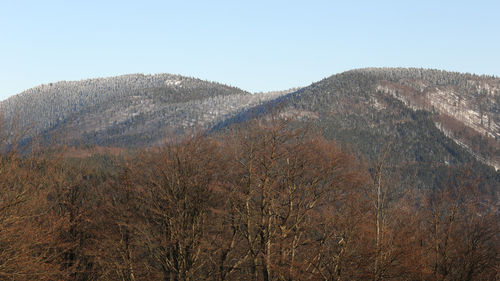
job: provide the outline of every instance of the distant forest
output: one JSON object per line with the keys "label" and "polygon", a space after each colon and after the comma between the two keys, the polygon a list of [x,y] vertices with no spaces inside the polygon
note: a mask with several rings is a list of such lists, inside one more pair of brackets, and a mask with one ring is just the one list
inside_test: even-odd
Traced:
{"label": "distant forest", "polygon": [[334,280],[500,280],[500,216],[497,203],[491,193],[481,191],[482,179],[466,165],[449,166],[448,176],[440,180],[437,188],[413,188],[405,183],[407,175],[391,168],[387,159],[389,148],[380,151],[376,160],[367,163],[339,145],[304,127],[298,127],[278,118],[250,122],[244,127],[235,128],[222,135],[181,137],[159,147],[130,150],[114,148],[101,151],[55,148],[22,154],[7,146],[0,157],[0,280]]}

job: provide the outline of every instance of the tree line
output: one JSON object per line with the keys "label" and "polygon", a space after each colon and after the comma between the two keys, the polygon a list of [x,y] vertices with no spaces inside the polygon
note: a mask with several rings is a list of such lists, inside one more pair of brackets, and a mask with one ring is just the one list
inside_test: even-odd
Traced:
{"label": "tree line", "polygon": [[384,152],[374,163],[364,163],[351,153],[305,128],[292,128],[284,120],[254,121],[244,129],[235,129],[228,134],[212,137],[196,136],[168,142],[160,147],[118,154],[98,154],[71,158],[63,152],[36,152],[23,156],[10,149],[0,156],[0,280],[346,280],[494,280],[499,278],[499,223],[498,205],[478,191],[479,180],[468,168],[452,176],[438,188],[423,190],[398,188],[398,175],[388,167]]}

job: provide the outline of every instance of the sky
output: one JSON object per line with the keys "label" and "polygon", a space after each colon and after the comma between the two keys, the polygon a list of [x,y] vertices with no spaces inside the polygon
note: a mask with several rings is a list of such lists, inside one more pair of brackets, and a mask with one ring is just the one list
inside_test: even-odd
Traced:
{"label": "sky", "polygon": [[172,73],[228,84],[252,92],[279,90],[308,85],[331,75],[355,68],[372,67],[419,67],[500,76],[500,1],[446,1],[403,1],[361,1],[292,1],[255,0],[249,1],[188,1],[132,1],[80,0],[50,1],[0,0],[0,101],[37,85],[64,80],[77,80],[133,73]]}

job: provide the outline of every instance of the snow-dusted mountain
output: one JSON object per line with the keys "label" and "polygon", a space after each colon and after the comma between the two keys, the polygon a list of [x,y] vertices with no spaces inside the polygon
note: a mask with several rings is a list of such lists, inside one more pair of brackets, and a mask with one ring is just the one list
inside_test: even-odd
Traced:
{"label": "snow-dusted mountain", "polygon": [[80,81],[60,82],[35,87],[0,103],[0,107],[7,121],[14,124],[22,132],[27,131],[27,137],[43,136],[49,142],[55,137],[59,142],[63,141],[69,143],[129,146],[141,146],[160,143],[167,137],[180,134],[190,130],[202,130],[233,115],[246,108],[251,107],[275,97],[276,93],[254,95],[234,87],[177,75],[165,74],[152,75],[132,74],[115,77],[93,79]]}
{"label": "snow-dusted mountain", "polygon": [[328,137],[348,145],[368,159],[375,159],[390,142],[392,158],[402,163],[420,162],[449,165],[477,160],[499,169],[500,165],[500,78],[436,70],[395,68],[368,68],[349,71],[326,78],[305,88],[269,93],[252,94],[240,89],[217,83],[171,74],[146,75],[135,74],[78,81],[52,83],[33,88],[0,103],[0,108],[7,122],[15,124],[18,132],[28,131],[25,136],[50,143],[55,139],[72,144],[92,144],[112,146],[142,146],[159,144],[166,138],[195,130],[218,129],[247,120],[249,117],[264,114],[278,106],[283,117],[314,124]]}
{"label": "snow-dusted mountain", "polygon": [[[382,93],[390,94],[414,110],[424,110],[432,113],[432,119],[437,127],[456,142],[473,154],[479,159],[493,166],[498,170],[500,166],[500,79],[492,77],[427,70],[416,70],[395,69],[393,70],[385,70],[386,74],[393,71],[392,77],[387,77],[377,83],[376,89]],[[364,70],[368,72],[384,72],[384,70]]]}
{"label": "snow-dusted mountain", "polygon": [[[376,159],[386,146],[390,145],[393,159],[400,163],[422,162],[447,164],[468,163],[471,157],[496,168],[500,169],[500,78],[436,70],[396,68],[368,68],[349,71],[326,78],[318,82],[272,101],[273,104],[280,104],[283,116],[292,117],[302,121],[314,124],[321,129],[324,135],[348,145],[370,159]],[[260,106],[255,112],[262,114],[268,106]],[[245,113],[233,119],[239,121]],[[233,123],[226,120],[226,124]]]}

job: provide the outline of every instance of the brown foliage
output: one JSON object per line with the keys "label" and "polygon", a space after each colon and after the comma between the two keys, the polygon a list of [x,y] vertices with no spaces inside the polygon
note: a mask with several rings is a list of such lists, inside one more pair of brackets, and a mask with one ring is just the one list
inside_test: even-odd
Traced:
{"label": "brown foliage", "polygon": [[0,280],[348,280],[493,280],[498,277],[499,229],[497,208],[477,190],[479,180],[465,171],[435,191],[400,190],[396,175],[389,173],[383,157],[369,169],[334,143],[326,140],[305,129],[291,129],[286,121],[277,119],[249,124],[247,130],[234,130],[231,135],[217,138],[196,137],[164,144],[162,148],[123,155],[95,154],[86,158],[73,159],[63,155],[41,154],[25,157],[4,153],[0,158]]}

